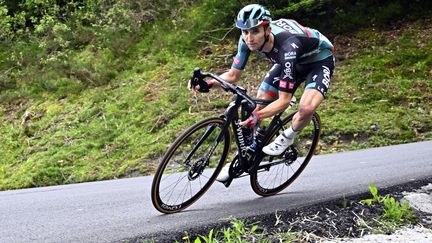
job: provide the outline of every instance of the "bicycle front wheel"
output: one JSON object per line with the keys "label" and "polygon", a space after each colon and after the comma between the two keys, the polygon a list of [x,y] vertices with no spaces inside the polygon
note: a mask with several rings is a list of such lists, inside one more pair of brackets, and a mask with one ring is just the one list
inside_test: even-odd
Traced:
{"label": "bicycle front wheel", "polygon": [[201,197],[213,183],[223,166],[229,150],[230,138],[228,129],[222,130],[226,123],[225,119],[219,118],[208,118],[193,125],[177,138],[175,142],[170,147],[162,159],[157,170],[153,180],[151,196],[154,207],[159,211],[163,213],[173,213],[178,212],[188,207]]}
{"label": "bicycle front wheel", "polygon": [[[309,125],[296,135],[293,145],[288,148],[285,152],[278,156],[272,156],[266,155],[261,162],[256,172],[251,174],[250,180],[253,191],[259,195],[264,196],[271,196],[281,191],[290,185],[301,173],[307,165],[314,153],[316,147],[319,141],[320,131],[320,120],[318,114],[315,113]],[[278,135],[288,128],[295,113],[293,113],[282,121],[282,126],[278,126],[273,130],[269,139],[265,144],[267,144],[274,140]]]}

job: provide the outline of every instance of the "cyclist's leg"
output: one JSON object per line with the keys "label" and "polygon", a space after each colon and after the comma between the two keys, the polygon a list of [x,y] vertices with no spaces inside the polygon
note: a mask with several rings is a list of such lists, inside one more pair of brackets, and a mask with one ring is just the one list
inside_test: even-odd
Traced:
{"label": "cyclist's leg", "polygon": [[315,111],[324,99],[329,86],[334,67],[334,61],[332,56],[320,62],[306,65],[302,67],[306,72],[306,87],[299,104],[299,110],[295,115],[291,126],[277,137],[273,142],[263,148],[263,150],[266,154],[273,155],[279,155],[285,151],[288,147],[294,143],[294,138],[296,134],[309,124]]}
{"label": "cyclist's leg", "polygon": [[322,93],[314,89],[306,89],[302,95],[299,105],[299,107],[298,112],[294,115],[292,125],[292,129],[296,132],[301,130],[306,126],[307,126],[310,121],[311,120],[314,113],[324,99],[324,97]]}
{"label": "cyclist's leg", "polygon": [[310,121],[314,113],[326,96],[330,83],[331,77],[333,73],[334,67],[334,61],[332,56],[314,65],[311,71],[307,74],[306,81],[305,90],[301,98],[299,105],[299,109],[298,113],[294,116],[292,126],[292,131],[298,131],[304,128]]}
{"label": "cyclist's leg", "polygon": [[[282,71],[282,66],[279,64],[275,64],[268,72],[264,78],[258,90],[257,95],[257,99],[263,100],[267,100],[272,101],[278,99],[278,89],[280,72]],[[248,110],[245,113],[246,117],[242,119],[246,119],[253,113],[251,112],[256,112],[264,108],[266,105],[258,104],[254,110]],[[250,127],[248,128],[243,128],[243,133],[246,137],[253,136],[254,129]],[[253,143],[252,139],[250,142]]]}

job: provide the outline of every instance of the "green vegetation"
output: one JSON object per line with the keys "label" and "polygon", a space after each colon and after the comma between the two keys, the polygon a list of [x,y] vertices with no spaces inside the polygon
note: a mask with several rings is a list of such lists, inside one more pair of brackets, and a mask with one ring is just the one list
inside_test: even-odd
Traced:
{"label": "green vegetation", "polygon": [[215,231],[213,229],[209,231],[208,235],[201,235],[192,240],[187,234],[182,238],[183,242],[191,243],[190,242],[196,243],[207,242],[205,243],[230,242],[271,242],[264,239],[264,235],[261,233],[257,233],[258,225],[254,224],[248,224],[242,220],[237,220],[235,219],[230,222],[232,227],[225,228]]}
{"label": "green vegetation", "polygon": [[411,223],[415,224],[416,222],[415,214],[408,204],[405,200],[402,204],[393,197],[389,195],[381,196],[378,193],[378,189],[374,185],[370,184],[369,187],[371,193],[373,197],[370,199],[365,199],[361,201],[363,203],[371,207],[377,207],[382,210],[382,217],[375,219],[368,219],[369,223],[363,220],[361,223],[361,227],[370,228],[369,224],[377,225],[379,226],[373,227],[373,232],[378,233],[388,233],[393,231],[399,228],[404,225],[411,224]]}
{"label": "green vegetation", "polygon": [[[205,70],[220,73],[230,66],[239,32],[232,29],[232,21],[241,5],[240,1],[203,0],[199,1],[163,0],[143,1],[126,0],[114,1],[105,0],[89,1],[20,0],[16,1],[0,0],[0,81],[0,151],[2,158],[0,165],[0,190],[63,184],[151,174],[166,149],[179,133],[196,121],[204,117],[219,114],[229,102],[229,96],[220,91],[194,97],[186,88],[186,82],[193,69],[198,66]],[[343,8],[343,4],[336,1],[293,1],[289,8],[282,6],[287,1],[262,1],[269,5],[276,17],[293,16],[313,27],[325,29],[335,44],[338,57],[337,69],[328,98],[321,108],[321,117],[324,128],[321,147],[321,153],[418,141],[432,138],[431,99],[431,24],[428,1],[416,1],[406,9],[401,1],[395,1],[391,6],[384,3],[376,8],[390,9],[385,20],[392,20],[410,11],[416,12],[415,16],[427,16],[426,20],[420,20],[389,28],[379,27],[388,22],[367,15],[368,23],[349,25],[349,21],[338,21],[339,30],[327,28],[321,18],[333,13],[328,7],[338,3],[336,17],[354,16],[358,19],[371,11],[361,11],[354,15],[358,8]],[[254,91],[270,64],[253,55],[240,85]]]}
{"label": "green vegetation", "polygon": [[[361,148],[388,145],[398,143],[403,143],[430,139],[432,125],[431,114],[431,97],[429,93],[432,89],[431,74],[432,55],[431,35],[423,33],[420,29],[425,26],[430,29],[430,22],[420,21],[398,30],[390,30],[379,32],[369,29],[362,30],[354,34],[353,38],[340,41],[348,46],[348,50],[342,50],[347,58],[339,63],[328,102],[323,106],[322,114],[325,133],[322,139],[332,143],[333,150],[345,145],[348,141],[351,146]],[[345,119],[348,115],[352,119]],[[333,137],[335,133],[337,138]]]}
{"label": "green vegetation", "polygon": [[408,1],[402,0],[383,0],[379,1],[371,0],[364,0],[360,1],[354,0],[306,0],[302,1],[287,1],[290,3],[286,5],[286,1],[263,1],[268,5],[273,7],[274,11],[272,11],[273,15],[277,17],[285,17],[297,19],[301,19],[306,26],[317,26],[325,33],[346,33],[359,28],[368,27],[372,25],[379,26],[384,26],[394,21],[398,21],[401,19],[416,19],[426,13],[430,14],[432,3],[425,0]]}

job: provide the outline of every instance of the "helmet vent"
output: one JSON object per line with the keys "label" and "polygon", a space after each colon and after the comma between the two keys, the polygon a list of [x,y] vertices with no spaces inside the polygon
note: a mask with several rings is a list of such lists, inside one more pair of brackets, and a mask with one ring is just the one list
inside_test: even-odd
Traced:
{"label": "helmet vent", "polygon": [[251,11],[248,12],[245,12],[243,16],[243,22],[246,22],[247,20],[247,18],[248,20],[251,13]]}
{"label": "helmet vent", "polygon": [[256,11],[253,17],[253,19],[258,19],[261,15],[261,13],[262,15],[261,10],[257,11]]}

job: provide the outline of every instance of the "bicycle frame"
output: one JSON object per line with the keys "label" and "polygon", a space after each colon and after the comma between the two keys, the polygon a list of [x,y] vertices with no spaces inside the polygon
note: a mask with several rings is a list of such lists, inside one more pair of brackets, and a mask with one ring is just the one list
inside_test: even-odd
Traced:
{"label": "bicycle frame", "polygon": [[[282,113],[277,114],[272,120],[266,130],[265,135],[261,143],[258,143],[256,149],[255,154],[251,154],[245,141],[243,133],[242,128],[239,124],[241,121],[239,118],[239,108],[243,99],[241,96],[237,96],[235,100],[231,102],[224,114],[227,124],[231,125],[235,140],[238,151],[238,158],[244,172],[248,172],[249,173],[254,172],[257,168],[264,155],[261,151],[264,143],[269,139],[271,134],[267,131],[271,131],[281,123],[281,118]],[[257,100],[253,100],[258,104],[268,104],[270,101]]]}
{"label": "bicycle frame", "polygon": [[[266,132],[261,144],[260,142],[257,146],[255,154],[248,153],[248,145],[245,144],[245,140],[242,129],[240,125],[239,112],[238,112],[243,100],[245,100],[253,106],[254,110],[257,104],[267,105],[272,101],[255,99],[250,97],[246,94],[246,90],[238,86],[236,86],[227,82],[218,76],[208,73],[202,73],[199,69],[195,69],[192,79],[197,83],[207,77],[211,77],[221,83],[223,89],[231,92],[235,94],[233,101],[229,105],[222,116],[226,121],[226,123],[222,129],[222,131],[216,139],[215,144],[216,146],[222,139],[224,133],[231,125],[238,152],[238,159],[242,169],[242,172],[252,173],[256,171],[261,160],[263,159],[264,155],[261,151],[263,144],[269,139],[272,133]],[[281,118],[282,112],[276,115],[275,115],[266,131],[271,131],[279,125],[281,124]],[[200,146],[200,142],[204,140],[212,130],[210,127],[209,130],[205,133],[196,147]],[[194,149],[190,152],[193,154],[195,150]],[[208,153],[211,155],[212,151]]]}

